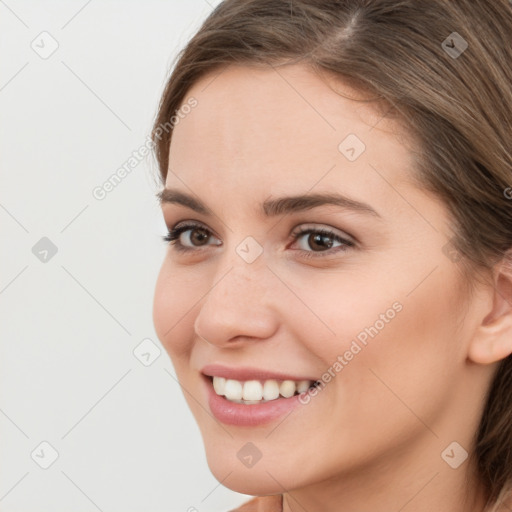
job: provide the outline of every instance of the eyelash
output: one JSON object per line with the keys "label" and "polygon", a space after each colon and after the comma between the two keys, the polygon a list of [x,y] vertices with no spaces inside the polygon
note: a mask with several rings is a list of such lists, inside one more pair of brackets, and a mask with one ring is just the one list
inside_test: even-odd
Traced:
{"label": "eyelash", "polygon": [[[304,258],[309,258],[326,257],[331,255],[340,251],[345,251],[349,248],[355,246],[354,242],[343,238],[334,232],[324,228],[306,228],[292,233],[294,242],[304,235],[313,233],[332,238],[334,241],[342,243],[345,246],[340,246],[323,251],[311,251],[299,250]],[[194,249],[185,246],[179,242],[179,238],[182,233],[191,229],[201,228],[211,235],[211,231],[200,224],[191,223],[172,228],[167,234],[162,237],[163,240],[173,246],[175,250],[183,253],[201,250],[201,248]]]}

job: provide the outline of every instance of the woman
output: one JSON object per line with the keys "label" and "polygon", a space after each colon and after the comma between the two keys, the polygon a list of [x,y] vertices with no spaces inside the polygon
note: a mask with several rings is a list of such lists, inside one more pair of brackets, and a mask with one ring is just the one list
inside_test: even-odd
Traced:
{"label": "woman", "polygon": [[226,0],[215,9],[181,54],[163,94],[153,133],[163,188],[159,195],[168,231],[169,248],[155,288],[154,322],[159,337],[171,357],[186,398],[202,432],[209,467],[223,486],[254,497],[238,511],[352,511],[478,512],[511,510],[512,466],[512,278],[509,250],[512,246],[512,44],[512,11],[507,0],[285,0]]}

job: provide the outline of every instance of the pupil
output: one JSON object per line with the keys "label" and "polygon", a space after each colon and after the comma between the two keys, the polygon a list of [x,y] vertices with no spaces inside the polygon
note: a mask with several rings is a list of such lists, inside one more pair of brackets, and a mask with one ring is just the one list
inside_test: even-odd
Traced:
{"label": "pupil", "polygon": [[197,236],[193,236],[193,237],[195,240],[200,242],[199,246],[201,243],[202,242],[208,238],[208,234],[206,233],[204,229],[200,228],[196,228],[193,232],[194,233],[198,233],[199,231],[199,235]]}
{"label": "pupil", "polygon": [[332,246],[333,242],[329,235],[317,234],[311,234],[310,237],[310,244],[313,249],[315,245],[316,244],[320,243],[320,247],[321,249],[326,247],[329,248]]}

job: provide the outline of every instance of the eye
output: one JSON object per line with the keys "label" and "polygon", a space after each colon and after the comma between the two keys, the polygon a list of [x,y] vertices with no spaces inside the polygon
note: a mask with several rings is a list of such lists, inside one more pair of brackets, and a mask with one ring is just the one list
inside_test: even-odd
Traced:
{"label": "eye", "polygon": [[[163,237],[163,240],[173,245],[176,250],[181,251],[192,251],[203,246],[208,245],[207,242],[212,234],[210,230],[199,224],[194,223],[185,224],[179,225],[169,230],[168,234]],[[213,245],[221,245],[221,243]],[[181,235],[186,234],[185,237]],[[188,240],[188,242],[183,242]]]}
{"label": "eye", "polygon": [[[303,228],[291,233],[294,241],[299,241],[299,251],[303,257],[307,258],[316,257],[324,257],[329,256],[340,251],[344,251],[356,244],[350,240],[344,238],[335,232],[325,228]],[[212,236],[212,232],[201,224],[193,223],[185,223],[187,224],[178,225],[169,230],[168,234],[163,237],[163,240],[171,244],[178,251],[184,252],[197,250],[208,245],[222,245],[222,243],[208,244],[208,242]]]}
{"label": "eye", "polygon": [[[345,251],[349,248],[355,246],[355,243],[326,228],[303,228],[292,233],[293,239],[299,241],[300,250],[303,256],[307,258],[316,257],[322,257],[331,255],[340,251]],[[335,246],[336,242],[340,245]],[[312,250],[308,249],[309,246]]]}

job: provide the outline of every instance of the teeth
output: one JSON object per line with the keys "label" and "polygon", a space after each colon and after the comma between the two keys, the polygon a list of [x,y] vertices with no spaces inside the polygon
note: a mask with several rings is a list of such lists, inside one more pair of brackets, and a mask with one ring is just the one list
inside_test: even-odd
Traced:
{"label": "teeth", "polygon": [[232,400],[242,400],[242,383],[239,381],[228,379],[225,383],[224,390],[224,394],[227,399]]}
{"label": "teeth", "polygon": [[218,395],[224,395],[224,394],[226,379],[221,377],[215,377],[213,380],[213,384],[215,391]]}
{"label": "teeth", "polygon": [[302,393],[308,390],[311,385],[311,381],[305,380],[301,381],[300,380],[297,384],[297,389],[298,393]]}
{"label": "teeth", "polygon": [[250,405],[277,399],[280,395],[285,398],[292,397],[294,394],[306,391],[313,385],[313,381],[306,380],[296,381],[289,380],[279,381],[271,379],[262,382],[257,380],[252,380],[243,382],[231,379],[213,376],[213,386],[216,394],[223,396],[227,399],[234,402]]}
{"label": "teeth", "polygon": [[279,396],[280,388],[278,382],[275,380],[266,380],[263,386],[263,398],[266,400],[273,400],[278,398]]}
{"label": "teeth", "polygon": [[243,386],[243,394],[242,396],[243,400],[258,401],[262,399],[262,393],[263,388],[260,382],[255,380],[250,381],[246,381]]}
{"label": "teeth", "polygon": [[283,397],[287,398],[293,396],[296,390],[296,386],[294,381],[288,380],[286,380],[281,383],[280,388],[280,393]]}

